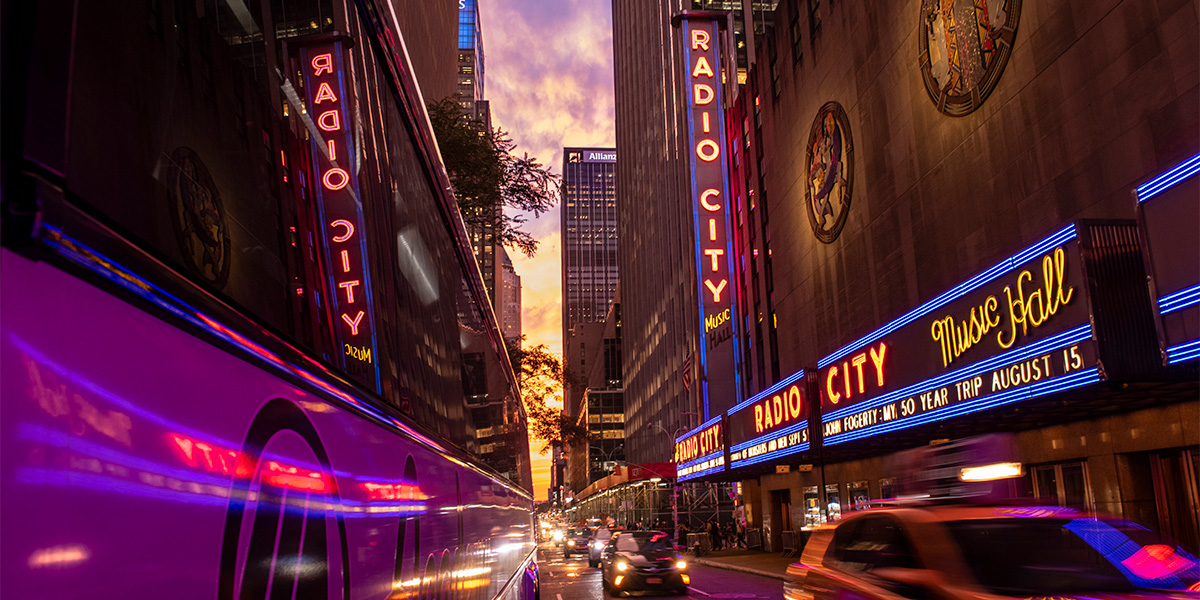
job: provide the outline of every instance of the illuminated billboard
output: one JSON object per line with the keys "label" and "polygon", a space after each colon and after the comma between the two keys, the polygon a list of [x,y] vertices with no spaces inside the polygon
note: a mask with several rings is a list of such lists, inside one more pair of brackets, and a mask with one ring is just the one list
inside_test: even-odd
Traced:
{"label": "illuminated billboard", "polygon": [[1158,313],[1159,342],[1163,360],[1167,364],[1179,364],[1200,358],[1200,273],[1197,268],[1200,263],[1200,247],[1196,241],[1196,232],[1200,230],[1200,175],[1200,153],[1164,173],[1137,187],[1138,216],[1151,297]]}
{"label": "illuminated billboard", "polygon": [[801,370],[729,410],[726,417],[726,424],[729,448],[729,468],[733,469],[772,460],[810,450],[809,420],[808,416],[809,406],[805,384],[805,371]]}
{"label": "illuminated billboard", "polygon": [[338,363],[356,380],[378,391],[379,375],[371,284],[366,262],[365,224],[361,208],[356,161],[351,128],[355,122],[349,111],[342,42],[333,40],[315,43],[301,48],[301,65],[304,75],[306,111],[305,120],[311,142],[312,186],[315,192],[318,220],[314,231],[320,236],[325,274],[328,280],[327,291],[337,347]]}
{"label": "illuminated billboard", "polygon": [[678,479],[682,481],[695,478],[725,470],[725,449],[723,416],[719,415],[676,439],[675,450],[675,461]]}
{"label": "illuminated billboard", "polygon": [[687,82],[689,160],[694,223],[697,288],[699,303],[699,357],[701,405],[705,419],[737,403],[740,386],[738,350],[739,332],[736,301],[727,173],[720,31],[725,19],[724,13],[681,13]]}
{"label": "illuminated billboard", "polygon": [[974,277],[819,361],[817,382],[821,403],[823,441],[828,446],[993,408],[1099,381],[1097,350],[1090,321],[1090,309],[1076,225],[1071,225]]}

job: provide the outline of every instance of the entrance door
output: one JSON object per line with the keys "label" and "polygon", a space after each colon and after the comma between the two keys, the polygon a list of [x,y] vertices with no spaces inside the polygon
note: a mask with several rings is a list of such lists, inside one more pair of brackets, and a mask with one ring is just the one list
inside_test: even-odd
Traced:
{"label": "entrance door", "polygon": [[782,547],[782,531],[793,529],[791,525],[790,490],[784,490],[774,490],[770,492],[771,497],[770,518],[770,527],[767,533],[769,542],[769,551],[778,552]]}
{"label": "entrance door", "polygon": [[1200,547],[1200,533],[1198,529],[1197,514],[1200,509],[1197,486],[1200,452],[1195,449],[1187,449],[1151,453],[1150,464],[1160,531],[1173,539],[1182,546],[1194,552]]}

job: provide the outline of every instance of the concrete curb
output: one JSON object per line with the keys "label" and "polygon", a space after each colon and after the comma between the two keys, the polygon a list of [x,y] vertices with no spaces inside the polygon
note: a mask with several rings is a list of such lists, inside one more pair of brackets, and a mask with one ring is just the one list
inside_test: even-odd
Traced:
{"label": "concrete curb", "polygon": [[691,562],[711,567],[746,573],[763,577],[785,581],[788,579],[786,574],[767,571],[713,560],[700,558],[691,558]]}

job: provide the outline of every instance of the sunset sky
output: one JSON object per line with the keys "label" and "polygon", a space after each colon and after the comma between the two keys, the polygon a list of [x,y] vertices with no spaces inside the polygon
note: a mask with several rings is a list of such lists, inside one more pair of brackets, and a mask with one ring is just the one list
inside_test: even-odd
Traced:
{"label": "sunset sky", "polygon": [[[490,100],[494,125],[506,130],[517,145],[517,153],[527,152],[560,174],[563,146],[615,146],[611,11],[609,3],[595,0],[479,0],[485,59],[485,98]],[[562,353],[560,215],[557,208],[525,226],[541,243],[534,258],[509,250],[517,272],[522,278],[522,322],[528,345],[546,344],[553,352]],[[535,499],[545,500],[550,477],[549,458],[535,454],[542,443],[532,441]]]}

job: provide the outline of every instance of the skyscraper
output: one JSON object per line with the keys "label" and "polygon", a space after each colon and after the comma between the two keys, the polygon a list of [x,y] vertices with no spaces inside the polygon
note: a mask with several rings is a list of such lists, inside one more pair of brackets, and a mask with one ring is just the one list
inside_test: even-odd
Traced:
{"label": "skyscraper", "polygon": [[457,92],[461,95],[460,102],[466,115],[476,116],[476,103],[484,98],[485,66],[482,31],[480,21],[477,0],[459,0],[458,39],[458,73]]}
{"label": "skyscraper", "polygon": [[578,404],[582,396],[587,373],[583,360],[589,350],[582,346],[581,326],[586,323],[603,323],[609,311],[618,284],[617,214],[615,180],[616,150],[612,148],[564,148],[563,179],[561,210],[564,369],[574,377],[568,377],[565,393],[565,409],[569,415],[579,415]]}
{"label": "skyscraper", "polygon": [[673,432],[700,423],[691,413],[698,412],[695,396],[695,376],[685,391],[684,376],[685,364],[693,364],[698,315],[688,161],[685,83],[681,36],[671,25],[671,17],[692,4],[681,0],[613,0],[616,140],[622,151],[617,186],[623,312],[626,431],[626,453],[631,463],[670,460],[673,455]]}
{"label": "skyscraper", "polygon": [[521,312],[522,308],[521,277],[516,272],[507,251],[502,246],[500,249],[501,261],[500,283],[497,302],[498,308],[497,317],[501,331],[506,340],[518,340],[522,334]]}

